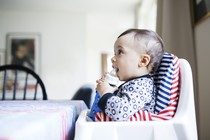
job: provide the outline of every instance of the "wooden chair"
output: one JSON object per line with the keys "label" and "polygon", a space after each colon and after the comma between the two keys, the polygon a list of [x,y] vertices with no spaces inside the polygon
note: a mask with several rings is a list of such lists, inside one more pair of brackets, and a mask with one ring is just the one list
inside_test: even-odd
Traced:
{"label": "wooden chair", "polygon": [[43,100],[47,100],[47,95],[44,83],[43,82],[39,76],[32,70],[26,67],[19,65],[4,65],[0,66],[0,100],[39,100],[37,99]]}

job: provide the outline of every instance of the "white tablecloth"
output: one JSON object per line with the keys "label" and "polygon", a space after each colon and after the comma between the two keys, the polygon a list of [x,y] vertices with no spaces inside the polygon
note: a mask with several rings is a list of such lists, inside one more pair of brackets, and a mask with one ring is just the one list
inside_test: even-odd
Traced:
{"label": "white tablecloth", "polygon": [[0,140],[69,140],[74,138],[74,132],[75,122],[79,114],[82,110],[87,108],[83,101],[68,101],[70,100],[60,101],[53,100],[51,101],[0,101]]}

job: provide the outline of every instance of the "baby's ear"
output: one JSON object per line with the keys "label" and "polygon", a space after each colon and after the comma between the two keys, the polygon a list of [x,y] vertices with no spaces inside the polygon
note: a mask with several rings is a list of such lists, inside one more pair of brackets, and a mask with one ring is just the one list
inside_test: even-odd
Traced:
{"label": "baby's ear", "polygon": [[144,66],[145,67],[149,64],[151,57],[150,56],[146,54],[142,54],[140,58],[139,65],[140,67]]}

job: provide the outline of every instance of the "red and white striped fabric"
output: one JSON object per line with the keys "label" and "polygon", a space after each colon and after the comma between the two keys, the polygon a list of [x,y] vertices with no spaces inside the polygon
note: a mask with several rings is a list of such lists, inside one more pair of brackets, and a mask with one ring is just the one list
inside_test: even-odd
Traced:
{"label": "red and white striped fabric", "polygon": [[[168,56],[169,56],[171,60],[170,63],[172,63],[169,68],[170,68],[171,77],[170,78],[172,83],[170,87],[169,85],[170,91],[168,92],[167,93],[169,98],[163,101],[163,102],[167,103],[166,107],[162,108],[164,109],[159,109],[157,113],[156,114],[152,113],[142,110],[137,111],[133,116],[132,115],[128,121],[155,121],[168,120],[172,118],[175,114],[178,102],[179,96],[179,82],[180,77],[179,70],[179,61],[178,57],[172,54],[165,53],[167,54],[163,54],[168,58]],[[98,112],[95,117],[95,121],[103,122],[106,121],[112,121],[112,119],[107,116],[103,113],[102,112]],[[166,93],[161,94],[163,93],[159,91],[157,96],[163,96],[161,97],[168,96],[163,94],[165,94]],[[158,106],[161,104],[157,103],[157,107]]]}

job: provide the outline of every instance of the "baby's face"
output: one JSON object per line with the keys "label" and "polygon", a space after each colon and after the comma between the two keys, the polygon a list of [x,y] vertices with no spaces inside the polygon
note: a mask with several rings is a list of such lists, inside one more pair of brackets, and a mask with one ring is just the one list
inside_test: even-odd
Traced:
{"label": "baby's face", "polygon": [[126,81],[133,78],[139,77],[138,68],[139,70],[139,61],[141,58],[141,56],[139,50],[136,45],[137,45],[132,34],[128,34],[123,36],[122,36],[116,40],[115,44],[114,45],[114,51],[115,55],[116,56],[112,57],[112,65],[116,70],[117,75],[121,81]]}

